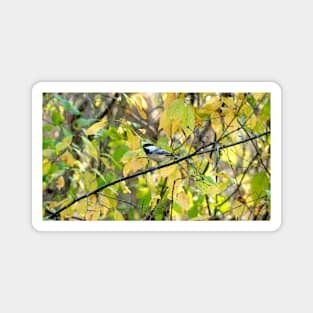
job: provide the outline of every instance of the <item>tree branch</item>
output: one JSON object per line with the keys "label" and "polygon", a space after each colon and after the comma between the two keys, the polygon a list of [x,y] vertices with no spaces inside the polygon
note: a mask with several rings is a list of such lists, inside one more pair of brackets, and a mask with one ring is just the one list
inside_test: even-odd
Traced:
{"label": "tree branch", "polygon": [[[173,161],[169,163],[163,164],[149,168],[145,170],[137,172],[133,174],[123,177],[111,182],[101,186],[94,190],[82,195],[82,196],[78,197],[59,209],[49,216],[49,218],[53,219],[63,211],[73,205],[73,204],[94,194],[96,194],[102,190],[109,187],[122,182],[160,169],[177,164],[181,162],[189,159],[197,155],[201,155],[207,153],[217,150],[214,148],[202,150],[210,146],[215,143],[210,143],[199,148],[194,152],[190,154],[180,158],[178,158]],[[220,146],[219,149],[220,150],[226,149],[230,147],[245,143],[246,142],[257,139],[266,135],[270,134],[270,130],[261,134],[251,137],[242,140],[237,142]]]}

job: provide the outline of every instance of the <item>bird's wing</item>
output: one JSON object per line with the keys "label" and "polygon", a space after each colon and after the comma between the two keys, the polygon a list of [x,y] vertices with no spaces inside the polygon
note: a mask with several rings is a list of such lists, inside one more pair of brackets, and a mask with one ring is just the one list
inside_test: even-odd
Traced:
{"label": "bird's wing", "polygon": [[157,149],[153,152],[155,153],[163,155],[172,156],[173,154],[162,149]]}

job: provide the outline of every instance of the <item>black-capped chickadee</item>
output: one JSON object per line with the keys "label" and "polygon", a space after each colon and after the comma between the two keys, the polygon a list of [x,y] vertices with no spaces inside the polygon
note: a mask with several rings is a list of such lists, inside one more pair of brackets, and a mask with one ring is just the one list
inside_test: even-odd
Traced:
{"label": "black-capped chickadee", "polygon": [[150,144],[148,143],[143,145],[143,148],[148,158],[149,158],[158,162],[165,160],[168,157],[178,158],[179,157],[167,151],[157,147],[152,144]]}

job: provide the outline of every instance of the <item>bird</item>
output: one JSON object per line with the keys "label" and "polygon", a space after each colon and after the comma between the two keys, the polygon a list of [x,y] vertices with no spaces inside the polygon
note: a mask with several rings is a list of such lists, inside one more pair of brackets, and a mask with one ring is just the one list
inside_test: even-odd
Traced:
{"label": "bird", "polygon": [[150,143],[147,143],[143,145],[143,148],[148,158],[158,162],[165,160],[166,158],[171,157],[177,159],[178,157],[178,156],[174,154],[160,148]]}

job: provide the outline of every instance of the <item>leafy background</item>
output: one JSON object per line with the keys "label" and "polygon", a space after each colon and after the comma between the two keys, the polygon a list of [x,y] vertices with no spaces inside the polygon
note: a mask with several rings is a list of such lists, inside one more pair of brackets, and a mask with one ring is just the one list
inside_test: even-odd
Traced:
{"label": "leafy background", "polygon": [[[59,220],[270,220],[270,93],[221,93],[209,92],[201,93],[48,93],[43,95],[43,217],[50,220],[51,216]],[[94,194],[95,189],[121,178],[158,165],[146,157],[141,145],[148,142],[152,143],[179,156],[185,156],[198,151],[196,155],[189,159],[112,185]],[[239,143],[223,150],[220,146]],[[76,199],[88,193],[93,193],[78,201]],[[257,135],[263,135],[256,139],[246,140]],[[173,161],[169,159],[164,163]],[[65,209],[61,209],[73,203]]]}

